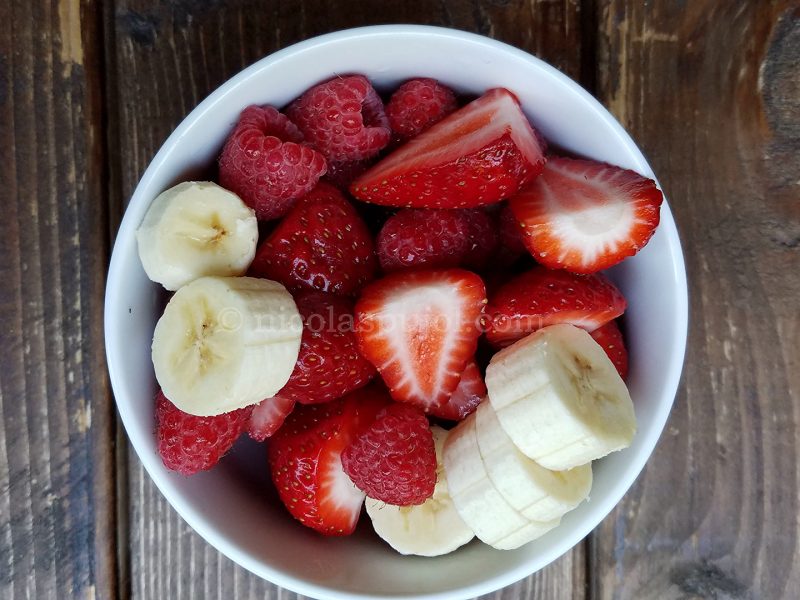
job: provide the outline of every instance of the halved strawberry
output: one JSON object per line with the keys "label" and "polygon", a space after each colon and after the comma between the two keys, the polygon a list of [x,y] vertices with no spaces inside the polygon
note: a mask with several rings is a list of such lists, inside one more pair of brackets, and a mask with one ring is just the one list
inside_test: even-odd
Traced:
{"label": "halved strawberry", "polygon": [[663,198],[654,181],[629,170],[598,162],[557,157],[550,157],[543,172],[533,183],[511,199],[509,203],[516,218],[523,226],[525,245],[538,262],[552,268],[562,268],[578,273],[593,273],[611,266],[634,254],[647,244],[659,222],[661,205]]}
{"label": "halved strawberry", "polygon": [[466,368],[462,374],[458,386],[451,396],[443,405],[430,407],[429,413],[437,417],[450,420],[460,421],[476,410],[481,401],[486,397],[487,389],[475,359],[469,361]]}
{"label": "halved strawberry", "polygon": [[625,298],[612,282],[601,274],[581,275],[561,270],[552,270],[542,267],[537,267],[514,278],[501,287],[492,295],[487,310],[488,316],[486,334],[488,341],[497,347],[506,346],[536,330],[551,325],[563,323],[575,325],[591,332],[622,314],[627,306]]}
{"label": "halved strawberry", "polygon": [[490,204],[512,195],[541,172],[545,161],[543,144],[524,115],[515,96],[507,89],[500,88],[489,91],[481,97],[443,119],[401,147],[355,180],[350,189],[356,198],[382,205],[429,208],[461,208]]}
{"label": "halved strawberry", "polygon": [[592,338],[603,348],[617,369],[623,380],[626,379],[628,372],[628,354],[624,342],[622,333],[618,326],[616,321],[611,321],[591,333]]}
{"label": "halved strawberry", "polygon": [[251,438],[257,441],[263,441],[267,438],[272,436],[282,425],[287,417],[292,411],[295,405],[295,400],[279,396],[275,396],[262,401],[253,408],[248,424],[248,433]]}
{"label": "halved strawberry", "polygon": [[273,481],[281,499],[293,517],[305,525],[327,535],[348,535],[354,531],[366,495],[355,487],[342,468],[341,453],[355,438],[368,428],[379,411],[391,401],[383,386],[372,385],[355,391],[336,401],[312,405],[298,405],[271,439],[268,446],[268,457]]}
{"label": "halved strawberry", "polygon": [[361,353],[376,366],[395,400],[412,403],[427,411],[444,404],[456,388],[467,363],[474,355],[481,330],[482,311],[486,302],[484,284],[476,274],[460,269],[398,272],[368,285],[356,305],[356,333]]}

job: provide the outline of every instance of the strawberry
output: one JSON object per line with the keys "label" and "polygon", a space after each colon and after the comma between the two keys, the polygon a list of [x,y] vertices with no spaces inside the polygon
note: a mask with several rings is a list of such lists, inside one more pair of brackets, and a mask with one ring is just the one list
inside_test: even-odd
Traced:
{"label": "strawberry", "polygon": [[380,411],[372,424],[343,451],[341,459],[343,469],[357,487],[370,497],[393,505],[406,506],[421,504],[432,496],[436,482],[436,471],[437,463],[433,436],[425,415],[418,409],[408,405],[393,403]]}
{"label": "strawberry", "polygon": [[295,405],[295,400],[279,396],[275,396],[262,401],[253,408],[248,423],[248,433],[251,438],[262,443],[267,438],[272,436],[282,425],[287,417],[292,411]]}
{"label": "strawberry", "polygon": [[476,410],[481,401],[486,397],[487,389],[477,364],[473,358],[468,364],[461,376],[458,386],[451,396],[443,405],[430,408],[429,413],[434,416],[444,419],[460,421]]}
{"label": "strawberry", "polygon": [[365,496],[352,483],[342,468],[341,452],[371,424],[377,414],[390,400],[382,386],[371,385],[360,389],[338,400],[322,404],[298,406],[270,440],[268,446],[268,459],[273,481],[282,501],[294,518],[304,525],[327,535],[349,535],[355,528]]}
{"label": "strawberry", "polygon": [[365,224],[354,208],[334,186],[321,181],[310,193],[297,201],[293,208],[259,247],[249,272],[251,276],[262,277],[282,282],[291,292],[310,288],[340,295],[351,295],[372,278],[377,267],[371,236]]}
{"label": "strawberry", "polygon": [[251,409],[247,407],[219,415],[206,417],[191,415],[180,410],[159,390],[156,395],[156,434],[158,451],[166,468],[187,475],[191,475],[200,471],[210,469],[229,451],[238,437],[247,427]]}
{"label": "strawberry", "polygon": [[591,332],[622,314],[626,308],[626,301],[621,292],[602,274],[580,275],[568,272],[537,267],[512,279],[494,293],[487,308],[488,320],[486,335],[490,343],[497,347],[506,346],[540,328],[555,324],[566,323],[581,327]]}
{"label": "strawberry", "polygon": [[359,354],[353,327],[353,306],[351,300],[313,291],[307,291],[296,295],[295,300],[304,324],[298,360],[286,385],[280,390],[279,395],[304,404],[322,403],[339,398],[351,391],[367,384],[375,375],[375,367]]}
{"label": "strawberry", "polygon": [[523,113],[515,96],[506,89],[492,89],[478,99],[446,117],[392,153],[353,182],[351,192],[356,198],[382,205],[423,208],[463,208],[490,204],[513,195],[541,172],[545,162],[542,143]]}
{"label": "strawberry", "polygon": [[481,329],[482,312],[486,302],[484,284],[477,275],[460,269],[405,271],[392,274],[367,286],[356,304],[356,334],[361,353],[376,366],[394,399],[413,404],[426,411],[445,403],[457,386],[462,372],[475,352]]}
{"label": "strawberry", "polygon": [[659,222],[660,208],[663,198],[654,181],[629,170],[598,162],[556,157],[551,157],[540,177],[532,184],[510,200],[511,209],[524,230],[524,241],[528,249],[538,262],[552,268],[562,268],[578,273],[593,273],[612,266],[637,253],[651,238]]}
{"label": "strawberry", "polygon": [[627,378],[628,370],[628,354],[624,342],[622,333],[618,326],[616,321],[609,321],[609,322],[591,333],[592,338],[603,348],[617,369],[623,380]]}

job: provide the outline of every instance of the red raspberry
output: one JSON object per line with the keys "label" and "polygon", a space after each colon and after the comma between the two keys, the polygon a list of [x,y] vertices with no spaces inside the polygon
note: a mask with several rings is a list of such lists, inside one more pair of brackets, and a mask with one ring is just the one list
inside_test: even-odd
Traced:
{"label": "red raspberry", "polygon": [[460,212],[467,225],[467,237],[468,247],[464,255],[462,263],[466,268],[481,269],[486,266],[496,247],[498,241],[496,231],[496,226],[491,217],[483,209],[465,209]]}
{"label": "red raspberry", "polygon": [[386,107],[386,113],[393,131],[400,140],[406,140],[414,137],[457,109],[457,102],[454,92],[434,79],[426,78],[408,80],[395,91]]}
{"label": "red raspberry", "polygon": [[309,288],[339,295],[353,295],[375,275],[376,263],[371,233],[353,205],[332,185],[323,181],[311,192],[299,200],[264,242],[258,248],[249,272],[251,276],[266,278],[280,282],[293,292]]}
{"label": "red raspberry", "polygon": [[311,190],[326,171],[326,161],[319,152],[301,143],[304,138],[297,127],[284,115],[271,106],[250,106],[242,112],[238,124],[226,142],[219,160],[219,184],[240,196],[247,205],[254,209],[259,220],[269,220],[283,216],[291,207],[294,201]]}
{"label": "red raspberry", "polygon": [[212,468],[232,446],[238,437],[247,427],[252,408],[247,407],[216,416],[204,417],[191,415],[180,410],[167,399],[160,389],[156,396],[156,431],[158,450],[164,464],[167,468],[185,475],[189,475]]}
{"label": "red raspberry", "polygon": [[394,505],[404,506],[420,504],[432,496],[436,482],[436,457],[433,437],[426,418],[420,410],[405,404],[396,403],[384,408],[365,432],[359,436],[343,451],[341,459],[344,470],[358,488],[365,492],[369,497]]}
{"label": "red raspberry", "polygon": [[512,254],[518,256],[527,252],[526,248],[523,241],[523,231],[519,221],[514,215],[507,203],[501,210],[499,216],[499,232],[500,244]]}
{"label": "red raspberry", "polygon": [[366,77],[359,75],[351,75],[330,80],[312,87],[286,109],[287,115],[298,127],[307,141],[316,148],[331,162],[359,161],[374,156],[390,142],[391,132],[382,101]]}
{"label": "red raspberry", "polygon": [[343,191],[347,191],[351,183],[359,176],[365,172],[368,168],[374,164],[374,159],[367,160],[336,162],[328,162],[328,170],[326,174],[326,179]]}
{"label": "red raspberry", "polygon": [[451,267],[459,265],[469,248],[467,225],[460,212],[446,209],[406,209],[399,212],[387,220],[376,239],[377,252],[380,263],[385,272],[408,268],[427,267]]}
{"label": "red raspberry", "polygon": [[315,404],[331,401],[367,384],[376,374],[375,367],[359,354],[354,328],[353,305],[351,300],[322,293],[311,291],[298,295],[295,299],[304,324],[300,350],[296,365],[285,387],[279,392],[280,396],[292,399],[303,404]]}

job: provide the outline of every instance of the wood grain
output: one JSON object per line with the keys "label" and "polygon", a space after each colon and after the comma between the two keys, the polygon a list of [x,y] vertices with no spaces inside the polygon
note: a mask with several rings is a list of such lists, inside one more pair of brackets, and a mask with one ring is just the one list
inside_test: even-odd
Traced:
{"label": "wood grain", "polygon": [[[122,198],[129,197],[147,163],[172,129],[209,92],[245,66],[275,50],[308,37],[353,26],[397,22],[437,24],[471,30],[493,36],[539,54],[575,77],[581,74],[581,17],[578,2],[572,1],[410,2],[337,2],[309,1],[293,3],[261,2],[255,10],[253,3],[242,0],[156,3],[143,0],[118,1],[108,27],[113,28],[108,53],[113,64],[116,92],[112,118],[116,123],[114,137],[120,144],[119,180]],[[128,486],[130,573],[122,575],[122,582],[130,581],[130,594],[135,598],[234,597],[238,598],[295,597],[243,571],[208,545],[184,524],[156,489],[134,455],[129,462]],[[497,598],[567,598],[581,600],[585,590],[585,555],[581,546],[538,574],[498,594]]]}
{"label": "wood grain", "polygon": [[3,352],[0,375],[0,597],[45,599],[60,596],[112,599],[116,594],[114,555],[113,409],[108,391],[102,339],[103,288],[108,250],[103,137],[100,41],[95,1],[18,0],[0,3],[0,178],[3,190],[2,234],[0,238],[0,342]]}
{"label": "wood grain", "polygon": [[800,316],[800,92],[800,4],[793,2],[627,2],[599,1],[599,62],[598,93],[645,150],[667,191],[681,232],[690,280],[690,338],[682,390],[664,436],[635,487],[593,537],[591,552],[592,598],[796,598],[800,585],[800,553],[798,547],[798,448],[800,433],[798,415]]}

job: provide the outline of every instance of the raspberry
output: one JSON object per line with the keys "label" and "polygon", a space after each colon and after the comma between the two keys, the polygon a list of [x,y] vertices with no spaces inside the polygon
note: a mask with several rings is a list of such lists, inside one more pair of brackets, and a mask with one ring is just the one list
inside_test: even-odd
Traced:
{"label": "raspberry", "polygon": [[254,209],[259,220],[268,220],[281,217],[290,209],[294,201],[311,190],[326,171],[326,161],[320,153],[302,143],[303,137],[299,129],[284,115],[271,106],[250,106],[242,112],[238,124],[226,142],[219,160],[219,179],[221,185],[239,195],[246,204]]}
{"label": "raspberry", "polygon": [[432,496],[436,482],[436,457],[433,437],[426,418],[420,410],[405,404],[393,404],[380,411],[375,420],[364,433],[355,439],[342,453],[341,459],[344,470],[358,488],[365,492],[369,497],[394,505],[404,506],[420,504]]}
{"label": "raspberry", "polygon": [[511,254],[518,255],[524,254],[526,250],[523,240],[523,236],[522,228],[508,205],[504,205],[500,212],[499,221],[499,236],[501,245],[508,250]]}
{"label": "raspberry", "polygon": [[386,107],[386,113],[393,131],[400,140],[406,140],[414,137],[457,109],[457,102],[454,92],[433,79],[425,78],[408,80],[395,91]]}
{"label": "raspberry", "polygon": [[466,222],[458,211],[442,209],[406,209],[399,212],[387,220],[376,239],[377,252],[380,263],[385,272],[407,268],[426,267],[450,267],[457,266],[469,248]]}
{"label": "raspberry", "polygon": [[497,236],[492,218],[483,209],[466,209],[460,212],[467,225],[467,238],[468,246],[463,258],[463,263],[467,268],[480,269],[486,266],[497,245]]}
{"label": "raspberry", "polygon": [[164,464],[167,468],[185,475],[189,475],[212,468],[232,446],[239,436],[247,427],[251,411],[250,407],[239,409],[220,415],[208,417],[195,416],[184,412],[173,405],[160,390],[156,396],[156,430],[158,450]]}
{"label": "raspberry", "polygon": [[362,75],[352,75],[333,79],[312,87],[290,105],[286,112],[290,119],[296,124],[307,140],[331,162],[343,162],[364,160],[375,155],[389,143],[391,132],[382,101],[368,80]]}

